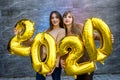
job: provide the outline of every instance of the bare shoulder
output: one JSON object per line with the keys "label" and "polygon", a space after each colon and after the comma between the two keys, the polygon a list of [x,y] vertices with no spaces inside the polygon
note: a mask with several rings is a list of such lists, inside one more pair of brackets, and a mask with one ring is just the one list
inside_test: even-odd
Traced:
{"label": "bare shoulder", "polygon": [[76,23],[77,27],[82,30],[83,30],[83,24],[81,23]]}

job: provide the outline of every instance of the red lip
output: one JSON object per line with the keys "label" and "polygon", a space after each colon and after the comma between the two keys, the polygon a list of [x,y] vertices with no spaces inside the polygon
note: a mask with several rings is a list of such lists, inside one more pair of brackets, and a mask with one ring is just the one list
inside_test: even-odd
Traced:
{"label": "red lip", "polygon": [[67,20],[64,22],[68,23],[70,21]]}

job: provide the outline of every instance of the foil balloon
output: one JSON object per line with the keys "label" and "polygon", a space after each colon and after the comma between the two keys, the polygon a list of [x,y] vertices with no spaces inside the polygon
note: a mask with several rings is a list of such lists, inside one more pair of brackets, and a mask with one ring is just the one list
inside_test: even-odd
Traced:
{"label": "foil balloon", "polygon": [[[89,55],[91,59],[91,60],[98,61],[103,61],[106,57],[107,59],[108,55],[110,55],[112,51],[112,44],[111,33],[109,28],[107,24],[102,20],[98,18],[90,18],[92,19],[88,19],[85,23],[84,25],[83,36],[83,40],[85,47],[86,48]],[[95,30],[99,33],[100,37],[101,44],[100,44],[99,48],[96,48],[96,46],[94,41],[93,30]]]}
{"label": "foil balloon", "polygon": [[[49,34],[45,33],[38,33],[33,40],[33,45],[32,43],[31,51],[32,65],[35,71],[39,73],[40,74],[46,75],[48,73],[52,71],[56,64],[56,46],[54,38]],[[47,57],[46,57],[45,61],[42,61],[40,56],[42,55],[40,54],[46,54],[44,53],[40,53],[41,51],[40,47],[42,46],[43,44],[46,48]]]}
{"label": "foil balloon", "polygon": [[82,38],[84,43],[84,45],[89,55],[91,60],[94,61],[97,59],[97,53],[96,46],[94,42],[94,38],[93,31],[94,33],[93,28],[92,21],[89,19],[88,18],[84,24],[83,33],[83,34]]}
{"label": "foil balloon", "polygon": [[11,39],[8,44],[8,50],[11,54],[15,54],[23,56],[29,56],[30,54],[30,46],[28,46],[24,45],[24,42],[27,41],[33,36],[34,32],[34,22],[30,21],[32,20],[27,19],[23,19],[19,21],[18,21],[16,25],[15,24],[15,28],[19,33],[12,38]]}
{"label": "foil balloon", "polygon": [[77,63],[78,60],[82,57],[84,53],[84,49],[83,44],[79,37],[77,36],[68,36],[64,38],[60,41],[60,42],[58,46],[59,48],[59,52],[61,56],[66,55],[64,54],[68,54],[68,55],[65,61],[65,68],[64,69],[67,75],[72,75],[73,76],[82,74],[87,73],[89,73],[95,70],[95,66],[93,61],[89,62],[91,61],[81,63]]}

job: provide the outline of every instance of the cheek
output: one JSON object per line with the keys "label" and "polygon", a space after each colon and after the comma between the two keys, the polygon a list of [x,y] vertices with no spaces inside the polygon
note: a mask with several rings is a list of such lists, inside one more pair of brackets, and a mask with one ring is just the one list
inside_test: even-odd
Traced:
{"label": "cheek", "polygon": [[57,21],[60,23],[60,22],[59,18]]}
{"label": "cheek", "polygon": [[65,23],[68,23],[68,20],[67,19],[63,19],[64,24]]}
{"label": "cheek", "polygon": [[51,19],[51,23],[52,22],[55,20]]}
{"label": "cheek", "polygon": [[65,19],[63,19],[63,23],[65,23]]}
{"label": "cheek", "polygon": [[69,23],[72,23],[72,19],[68,20],[71,22]]}
{"label": "cheek", "polygon": [[54,20],[51,20],[51,22],[52,24]]}

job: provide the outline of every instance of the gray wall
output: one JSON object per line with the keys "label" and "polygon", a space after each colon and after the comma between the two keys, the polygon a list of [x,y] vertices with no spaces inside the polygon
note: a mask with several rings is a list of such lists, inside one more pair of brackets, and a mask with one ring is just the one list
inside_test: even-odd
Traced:
{"label": "gray wall", "polygon": [[98,73],[102,73],[100,74],[107,73],[120,73],[120,62],[119,64],[120,58],[120,52],[119,54],[120,48],[119,44],[120,42],[120,26],[119,28],[120,22],[120,0],[0,0],[0,77],[4,77],[31,76],[35,76],[35,73],[31,65],[31,62],[30,57],[26,57],[15,55],[11,55],[7,50],[7,46],[8,42],[11,38],[13,35],[13,29],[16,23],[17,22],[21,19],[26,18],[30,19],[35,22],[35,35],[39,32],[43,31],[44,30],[49,27],[49,15],[51,11],[56,10],[57,10],[62,14],[67,10],[71,10],[75,15],[76,21],[82,23],[83,23],[85,19],[93,17],[98,17],[103,19],[109,26],[115,38],[113,46],[113,51],[111,55],[105,60],[105,65],[101,65],[100,63],[97,63],[97,71],[94,72]]}

